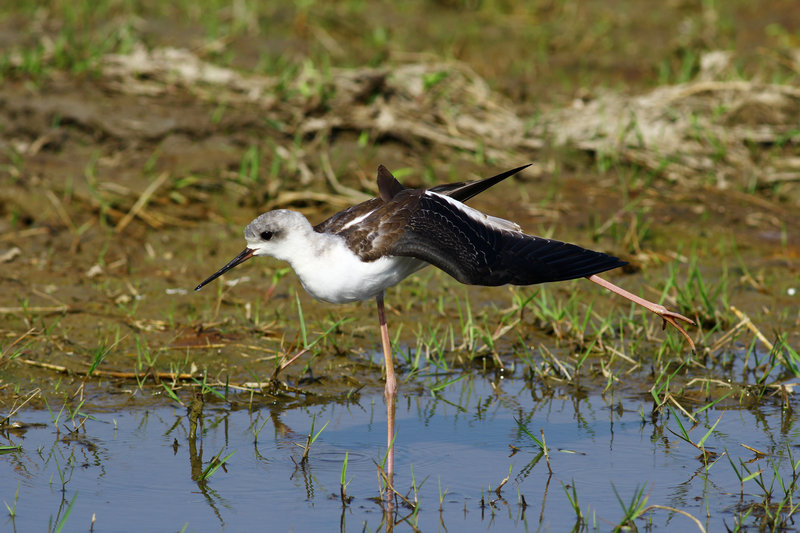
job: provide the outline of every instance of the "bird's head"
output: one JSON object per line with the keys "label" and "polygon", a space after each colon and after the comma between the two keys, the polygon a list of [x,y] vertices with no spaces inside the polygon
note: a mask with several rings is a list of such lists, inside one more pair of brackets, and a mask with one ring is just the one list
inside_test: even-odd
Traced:
{"label": "bird's head", "polygon": [[312,230],[310,223],[300,212],[281,209],[267,212],[261,215],[249,223],[244,230],[244,236],[248,246],[227,264],[194,289],[198,290],[218,277],[242,263],[255,256],[270,256],[286,260],[291,252],[291,241],[293,237],[300,237],[306,232]]}

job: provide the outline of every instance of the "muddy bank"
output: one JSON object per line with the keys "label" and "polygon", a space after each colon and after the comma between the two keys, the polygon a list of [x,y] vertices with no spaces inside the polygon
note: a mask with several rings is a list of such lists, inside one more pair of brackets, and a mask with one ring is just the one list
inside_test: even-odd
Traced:
{"label": "muddy bank", "polygon": [[[197,294],[190,290],[241,248],[240,228],[260,212],[277,207],[300,209],[315,221],[375,194],[374,168],[382,162],[409,186],[480,177],[517,164],[535,163],[526,173],[474,202],[475,207],[518,222],[528,231],[607,251],[631,262],[617,281],[654,299],[664,291],[665,302],[700,321],[697,340],[711,355],[743,334],[763,346],[798,343],[797,259],[800,240],[796,118],[800,95],[793,85],[728,79],[737,57],[728,52],[706,52],[690,80],[630,94],[604,90],[534,114],[496,91],[470,67],[456,61],[409,61],[368,68],[301,68],[280,76],[237,70],[203,58],[188,49],[137,44],[128,52],[101,55],[94,76],[70,76],[58,71],[34,84],[12,76],[0,86],[3,186],[0,192],[1,292],[4,368],[15,385],[58,376],[60,371],[84,371],[92,365],[134,376],[207,372],[214,382],[267,382],[277,360],[302,346],[300,314],[321,339],[307,368],[292,369],[295,386],[309,370],[346,392],[356,383],[376,384],[371,303],[340,308],[312,302],[277,262],[263,262],[240,274],[239,284]],[[398,341],[410,355],[420,349],[425,332],[419,328],[434,307],[438,328],[449,331],[451,353],[471,335],[464,326],[463,301],[474,298],[487,331],[504,331],[497,345],[472,343],[468,361],[515,361],[520,347],[541,343],[567,354],[586,345],[585,335],[574,320],[563,325],[539,298],[539,311],[507,329],[499,312],[512,306],[519,292],[461,288],[441,273],[427,272],[391,296]],[[573,284],[546,288],[559,300],[589,307],[573,294],[587,288]],[[652,319],[644,327],[626,323],[619,327],[650,342],[661,340]],[[606,295],[589,292],[589,301],[606,301]],[[749,330],[734,307],[753,320]]]}

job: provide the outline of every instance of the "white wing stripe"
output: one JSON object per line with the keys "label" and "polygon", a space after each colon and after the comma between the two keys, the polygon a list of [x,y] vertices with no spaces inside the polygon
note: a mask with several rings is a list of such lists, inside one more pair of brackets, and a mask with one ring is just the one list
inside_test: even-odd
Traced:
{"label": "white wing stripe", "polygon": [[373,210],[359,216],[348,222],[339,229],[338,232],[343,231],[361,222],[373,213],[375,212]]}
{"label": "white wing stripe", "polygon": [[476,222],[484,225],[496,230],[501,231],[521,232],[520,226],[513,222],[501,218],[488,215],[450,197],[434,192],[427,190],[425,194],[432,197],[446,201]]}

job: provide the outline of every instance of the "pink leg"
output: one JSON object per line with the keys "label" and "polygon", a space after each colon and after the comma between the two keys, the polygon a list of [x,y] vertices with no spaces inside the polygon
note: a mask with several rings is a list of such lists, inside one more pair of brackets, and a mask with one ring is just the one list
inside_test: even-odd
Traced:
{"label": "pink leg", "polygon": [[664,321],[664,328],[668,323],[677,329],[688,342],[693,352],[695,351],[695,346],[693,340],[678,322],[678,320],[684,321],[692,325],[696,325],[694,321],[678,313],[672,312],[662,305],[650,301],[633,294],[602,278],[596,275],[586,277],[591,281],[637,304],[642,306],[661,317]]}
{"label": "pink leg", "polygon": [[386,472],[388,483],[387,498],[392,498],[394,462],[394,450],[393,446],[395,422],[395,402],[397,390],[397,384],[395,374],[387,324],[386,322],[384,304],[384,295],[382,292],[376,299],[377,303],[383,353],[385,360],[386,375],[385,394],[387,405],[387,451]]}

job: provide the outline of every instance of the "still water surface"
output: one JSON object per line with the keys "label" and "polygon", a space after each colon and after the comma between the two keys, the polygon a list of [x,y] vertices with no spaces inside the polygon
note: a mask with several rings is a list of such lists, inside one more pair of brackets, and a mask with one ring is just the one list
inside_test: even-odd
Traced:
{"label": "still water surface", "polygon": [[[385,450],[385,410],[381,390],[362,394],[354,401],[288,408],[277,405],[247,405],[247,397],[235,406],[220,402],[204,404],[195,446],[190,446],[190,421],[186,408],[170,402],[133,398],[124,408],[82,409],[90,418],[72,440],[65,429],[73,425],[63,414],[58,434],[48,411],[23,410],[15,420],[36,426],[8,435],[9,442],[22,444],[22,451],[0,454],[0,498],[12,507],[17,489],[16,517],[2,519],[3,531],[52,531],[74,501],[63,531],[89,531],[95,515],[94,531],[373,531],[386,529],[375,465]],[[396,488],[409,499],[419,501],[418,513],[398,505],[395,530],[410,530],[409,523],[424,531],[562,531],[573,527],[577,518],[564,489],[574,485],[579,505],[590,526],[608,531],[624,517],[616,492],[627,505],[642,486],[649,503],[674,507],[690,513],[712,530],[733,524],[741,484],[725,456],[706,472],[696,450],[668,430],[680,432],[673,416],[650,419],[651,402],[647,398],[589,394],[577,401],[574,390],[556,390],[539,399],[523,379],[494,380],[478,375],[465,377],[436,393],[401,390],[397,412]],[[795,422],[777,408],[772,412],[728,409],[705,444],[716,452],[727,452],[737,467],[744,460],[751,470],[772,468],[739,443],[768,452],[786,478],[792,475],[786,447],[795,451],[800,440]],[[656,530],[699,530],[688,518],[665,510],[655,510],[651,517]],[[215,454],[234,454],[205,484],[194,480]],[[517,418],[537,437],[543,429],[550,454],[552,475],[532,439],[519,429]],[[689,433],[695,440],[702,437],[721,413],[712,409],[698,415],[702,425]],[[315,417],[316,431],[328,424],[311,447],[309,462],[301,466],[302,448]],[[347,494],[354,499],[343,507],[339,488],[344,453],[348,453]],[[758,500],[758,489],[752,481],[745,484],[745,501]],[[510,478],[498,497],[494,490],[510,472]]]}

